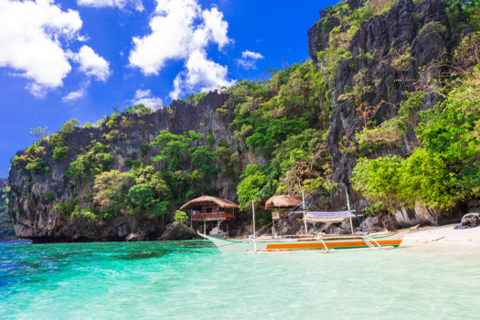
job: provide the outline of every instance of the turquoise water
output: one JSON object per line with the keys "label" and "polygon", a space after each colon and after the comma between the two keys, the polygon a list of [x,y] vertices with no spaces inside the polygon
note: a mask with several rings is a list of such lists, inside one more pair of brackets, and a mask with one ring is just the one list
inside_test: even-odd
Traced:
{"label": "turquoise water", "polygon": [[223,255],[208,242],[201,241],[168,242],[59,244],[42,245],[0,244],[0,319],[259,319],[480,319],[480,262],[473,260],[452,260],[412,253],[401,249],[385,251],[337,253],[333,254]]}

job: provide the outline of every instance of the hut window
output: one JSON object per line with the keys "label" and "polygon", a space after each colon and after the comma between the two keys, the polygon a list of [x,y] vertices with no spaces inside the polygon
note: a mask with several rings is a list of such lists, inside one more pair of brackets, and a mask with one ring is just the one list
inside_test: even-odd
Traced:
{"label": "hut window", "polygon": [[206,208],[206,213],[212,213],[212,208],[210,207],[211,208]]}

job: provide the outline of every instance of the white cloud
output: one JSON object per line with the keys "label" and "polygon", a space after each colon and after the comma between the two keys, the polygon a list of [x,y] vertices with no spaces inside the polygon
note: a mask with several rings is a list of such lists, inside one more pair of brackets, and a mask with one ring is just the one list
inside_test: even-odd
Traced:
{"label": "white cloud", "polygon": [[143,104],[144,106],[149,108],[155,111],[163,107],[163,101],[159,98],[152,95],[151,90],[142,90],[140,89],[136,91],[134,99],[133,99],[129,101],[134,105]]}
{"label": "white cloud", "polygon": [[101,57],[97,54],[88,46],[84,45],[79,51],[78,53],[74,54],[72,52],[71,56],[72,60],[80,64],[79,70],[83,72],[88,76],[92,76],[101,81],[106,81],[109,76],[110,76],[111,72],[109,68],[109,63],[105,59]]}
{"label": "white cloud", "polygon": [[81,86],[79,90],[68,93],[66,96],[62,97],[62,101],[65,102],[72,102],[77,100],[83,97],[87,94],[87,90],[91,83],[90,84],[90,80],[89,80],[82,83],[81,82]]}
{"label": "white cloud", "polygon": [[78,12],[70,10],[64,12],[50,0],[37,0],[37,2],[27,1],[23,2],[0,0],[0,67],[8,67],[22,71],[22,76],[33,81],[27,86],[35,96],[43,96],[48,89],[64,85],[62,79],[70,72],[71,67],[58,39],[62,37],[68,40],[76,39],[78,32],[82,26],[82,21],[79,16]]}
{"label": "white cloud", "polygon": [[62,98],[62,101],[65,102],[72,102],[77,100],[85,96],[87,92],[87,88],[90,86],[90,82],[89,80],[85,82],[84,81],[81,85],[81,87],[79,90],[71,92]]}
{"label": "white cloud", "polygon": [[236,60],[238,65],[242,66],[245,69],[257,69],[256,64],[257,60],[262,59],[264,59],[264,56],[262,54],[253,52],[247,50],[242,52],[242,58]]}
{"label": "white cloud", "polygon": [[170,94],[171,99],[178,99],[184,91],[191,92],[197,90],[203,92],[210,91],[218,88],[219,87],[229,87],[235,85],[235,80],[228,80],[227,74],[228,70],[226,66],[222,66],[219,64],[207,59],[205,50],[195,50],[190,56],[186,64],[186,70],[178,75],[177,76],[174,81],[174,89]]}
{"label": "white cloud", "polygon": [[264,56],[262,54],[253,52],[247,50],[242,52],[242,58],[246,59],[247,58],[256,59],[254,60],[260,59],[264,59]]}
{"label": "white cloud", "polygon": [[62,98],[62,101],[65,102],[72,102],[84,96],[85,96],[86,92],[85,88],[81,87],[79,90],[71,92]]}
{"label": "white cloud", "polygon": [[117,7],[121,9],[122,9],[128,5],[132,6],[135,10],[139,11],[143,11],[144,7],[141,1],[139,0],[77,0],[77,4],[80,6],[84,6],[96,8],[109,7]]}
{"label": "white cloud", "polygon": [[[34,96],[43,97],[48,91],[63,85],[63,80],[72,69],[68,59],[72,52],[63,50],[63,44],[73,41],[86,41],[86,38],[78,34],[82,26],[82,21],[77,11],[70,10],[62,11],[60,7],[54,4],[54,0],[18,1],[0,0],[0,67],[7,67],[17,70],[17,76],[21,76],[30,80],[27,87]],[[93,72],[93,69],[88,71]]]}
{"label": "white cloud", "polygon": [[209,90],[225,85],[231,85],[235,82],[228,80],[228,69],[207,58],[206,49],[209,44],[216,43],[220,51],[232,41],[227,37],[228,23],[223,20],[223,14],[215,7],[203,10],[196,0],[157,0],[157,5],[155,13],[149,23],[152,33],[142,38],[137,37],[133,38],[134,47],[131,51],[129,56],[130,66],[140,68],[145,75],[158,75],[168,60],[180,60],[185,62],[185,70],[178,74],[174,81],[174,88],[170,96],[177,99],[184,91]]}
{"label": "white cloud", "polygon": [[231,40],[227,37],[228,28],[228,24],[223,18],[223,13],[218,11],[218,9],[214,7],[212,10],[204,10],[202,13],[205,28],[210,31],[213,38],[214,42],[218,43],[220,49],[222,49],[225,45],[229,44]]}

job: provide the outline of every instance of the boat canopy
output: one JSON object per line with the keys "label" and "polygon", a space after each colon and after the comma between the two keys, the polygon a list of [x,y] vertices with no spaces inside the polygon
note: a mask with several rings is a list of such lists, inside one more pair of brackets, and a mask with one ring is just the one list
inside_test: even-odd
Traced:
{"label": "boat canopy", "polygon": [[340,211],[338,212],[307,212],[305,219],[310,222],[341,222],[347,218],[353,218],[356,216],[349,211]]}

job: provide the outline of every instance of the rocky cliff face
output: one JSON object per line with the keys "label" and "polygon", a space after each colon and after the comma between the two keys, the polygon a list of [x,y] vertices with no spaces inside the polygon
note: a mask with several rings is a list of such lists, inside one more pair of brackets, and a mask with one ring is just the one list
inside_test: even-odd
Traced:
{"label": "rocky cliff face", "polygon": [[[80,185],[71,183],[65,173],[78,155],[83,153],[93,141],[100,141],[115,158],[108,170],[129,171],[127,161],[143,160],[146,165],[152,164],[151,157],[158,155],[156,149],[148,145],[161,130],[168,130],[176,135],[192,130],[206,135],[213,135],[216,143],[223,142],[227,143],[231,151],[239,154],[235,177],[225,175],[221,172],[213,179],[209,188],[215,190],[216,195],[236,202],[237,196],[235,187],[239,175],[245,168],[247,163],[265,164],[266,160],[251,150],[246,151],[240,139],[235,139],[230,125],[234,118],[233,106],[229,106],[230,95],[214,92],[207,94],[197,105],[175,100],[169,108],[149,114],[124,114],[113,129],[104,124],[97,128],[76,128],[65,136],[65,145],[69,147],[65,160],[60,161],[53,159],[54,149],[46,140],[39,143],[46,150],[43,159],[50,170],[49,174],[26,174],[25,164],[13,166],[9,178],[11,188],[9,211],[14,218],[16,236],[32,239],[36,242],[93,241],[156,240],[164,233],[167,223],[172,222],[172,214],[163,219],[127,214],[110,221],[92,225],[78,222],[52,209],[57,204],[76,199],[83,199],[79,204],[83,209],[93,205],[93,181],[87,180]],[[333,171],[330,179],[339,185],[330,192],[327,204],[318,197],[313,197],[309,203],[325,210],[340,210],[346,207],[345,186],[349,192],[351,201],[358,213],[369,203],[351,188],[350,180],[360,154],[348,148],[356,144],[356,134],[364,125],[358,112],[349,101],[340,99],[356,82],[360,73],[369,89],[365,96],[366,103],[370,106],[379,106],[370,119],[378,124],[396,115],[399,103],[407,99],[405,92],[413,91],[415,82],[419,80],[419,68],[431,66],[436,59],[443,59],[443,53],[452,51],[459,37],[446,26],[447,19],[445,3],[441,1],[428,0],[414,4],[411,0],[402,0],[386,12],[362,23],[351,40],[348,48],[351,58],[340,60],[336,77],[330,87],[332,110],[330,121],[331,127],[328,136],[328,152],[332,159]],[[398,211],[394,218],[382,217],[370,222],[372,230],[419,223],[440,224],[458,221],[467,207],[460,204],[448,211],[422,208]],[[323,67],[316,55],[329,46],[330,32],[341,23],[327,11],[320,11],[321,16],[328,20],[328,24],[315,23],[308,32],[310,57],[322,73]],[[414,132],[411,128],[402,136],[401,143],[377,148],[374,155],[368,150],[361,150],[368,157],[392,154],[406,156],[417,146]],[[279,222],[277,229],[281,234],[299,232],[300,226],[293,217]],[[408,49],[412,58],[401,68],[394,67],[394,59]],[[431,108],[436,102],[435,94],[427,94],[424,100],[423,110]],[[353,9],[363,5],[361,1],[351,0],[346,3]],[[435,78],[438,70],[431,68],[428,76]],[[210,145],[206,138],[195,143],[201,145]],[[335,232],[335,226],[325,225],[330,231]],[[25,155],[27,151],[20,151],[17,156]]]}
{"label": "rocky cliff face", "polygon": [[[44,164],[50,168],[50,174],[25,174],[25,166],[13,166],[8,182],[11,186],[9,211],[13,215],[17,237],[30,238],[35,242],[110,241],[123,241],[131,234],[136,234],[140,238],[146,240],[155,240],[162,235],[166,224],[172,220],[172,216],[152,219],[141,216],[125,215],[113,221],[100,224],[92,225],[76,222],[52,209],[56,204],[74,199],[83,199],[79,204],[82,209],[92,205],[93,181],[89,180],[80,185],[73,185],[65,175],[72,161],[88,147],[93,140],[102,142],[115,157],[109,169],[124,172],[131,170],[125,164],[127,158],[133,161],[143,157],[147,164],[152,164],[150,158],[158,155],[155,148],[149,146],[161,130],[168,130],[175,134],[182,134],[190,130],[202,133],[206,136],[211,133],[215,138],[216,143],[225,142],[235,151],[236,145],[229,125],[233,118],[232,109],[219,113],[215,112],[229,99],[228,95],[211,92],[196,105],[180,101],[173,101],[171,108],[144,115],[132,114],[124,114],[121,123],[110,129],[104,124],[98,128],[75,128],[73,132],[66,135],[65,142],[69,148],[66,159],[59,161],[53,159],[53,147],[46,141],[41,141],[40,146],[45,148]],[[219,195],[231,200],[236,200],[236,193],[229,180],[220,173],[211,187],[217,189]],[[209,145],[205,138],[197,143],[201,145]],[[19,151],[16,155],[22,155],[27,151]],[[105,134],[110,134],[110,138],[105,140]]]}
{"label": "rocky cliff face", "polygon": [[[345,198],[344,191],[347,186],[353,203],[358,212],[367,205],[367,201],[351,189],[350,180],[358,158],[358,153],[341,151],[340,145],[348,146],[356,144],[356,134],[363,125],[359,112],[352,107],[351,102],[338,100],[340,96],[346,93],[346,88],[353,87],[356,75],[362,70],[366,70],[364,79],[373,89],[366,94],[366,103],[370,106],[380,105],[371,120],[379,124],[397,114],[398,104],[408,98],[403,92],[412,92],[415,88],[415,83],[420,80],[418,71],[423,67],[428,68],[436,59],[445,59],[454,47],[460,35],[447,28],[446,4],[442,1],[428,0],[414,4],[412,0],[400,0],[398,4],[382,15],[378,15],[363,23],[355,34],[348,48],[352,58],[341,60],[334,88],[330,88],[334,93],[335,107],[331,116],[331,129],[328,136],[328,148],[333,162],[334,172],[331,177],[333,181],[339,183],[339,187],[331,193],[329,200],[330,208],[335,210],[345,208]],[[463,206],[459,206],[449,210],[429,210],[423,207],[397,212],[396,219],[401,224],[427,223],[434,224],[457,222],[461,218]],[[338,19],[331,17],[326,11],[320,11],[321,16],[330,21],[330,28],[322,28],[318,22],[308,31],[310,59],[317,62],[319,70],[323,68],[317,58],[317,53],[328,48],[329,32],[339,24]],[[403,137],[400,145],[382,147],[376,150],[376,156],[390,154],[405,156],[417,146],[414,132],[410,129]],[[406,47],[410,50],[412,59],[406,68],[399,70],[391,66],[396,53],[404,51]],[[423,110],[427,110],[436,104],[436,94],[426,94]],[[431,69],[427,75],[434,79],[439,70]],[[349,6],[353,9],[358,7],[359,1],[348,1]],[[366,53],[372,54],[369,58],[361,58]],[[434,31],[431,26],[444,26]],[[366,156],[373,156],[367,151]]]}
{"label": "rocky cliff face", "polygon": [[6,192],[5,188],[8,186],[8,182],[6,178],[0,178],[0,241],[7,240],[11,240],[15,238],[15,235],[13,225],[11,219],[8,214],[6,200],[4,197]]}

